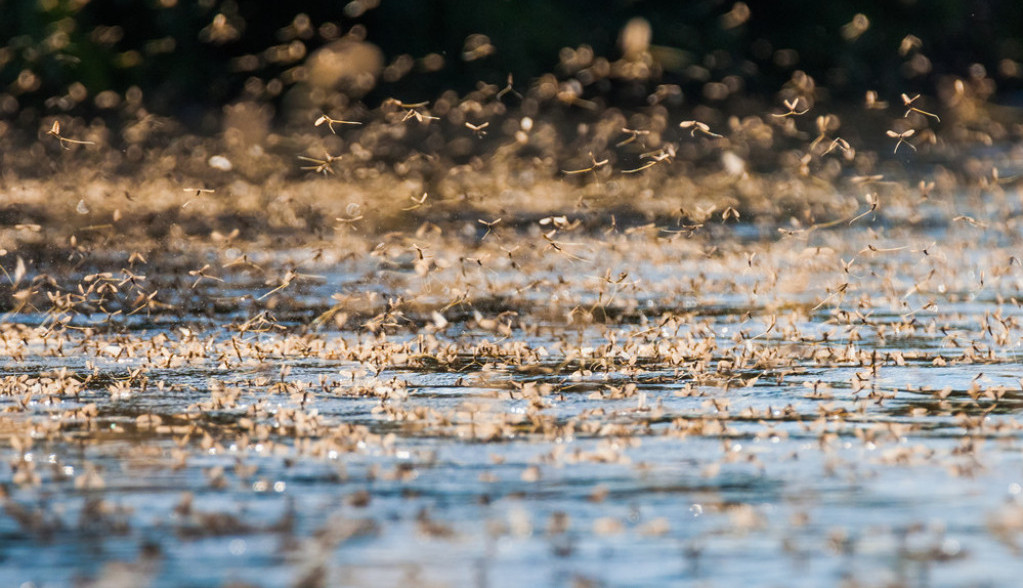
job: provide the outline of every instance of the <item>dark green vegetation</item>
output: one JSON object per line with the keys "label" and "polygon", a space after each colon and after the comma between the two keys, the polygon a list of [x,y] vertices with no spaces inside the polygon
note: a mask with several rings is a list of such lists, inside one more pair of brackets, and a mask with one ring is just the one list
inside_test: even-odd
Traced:
{"label": "dark green vegetation", "polygon": [[[766,102],[797,68],[817,79],[834,101],[858,101],[869,88],[886,95],[908,92],[932,93],[943,76],[964,76],[973,64],[985,68],[1005,95],[1021,88],[1023,6],[1017,2],[993,0],[833,2],[634,2],[606,0],[581,5],[534,0],[489,3],[485,8],[466,0],[411,0],[331,2],[147,1],[2,0],[0,8],[0,115],[15,116],[14,100],[28,119],[60,112],[95,112],[94,97],[108,89],[122,96],[131,87],[139,87],[152,111],[197,123],[204,114],[218,113],[220,106],[248,96],[279,103],[298,80],[307,57],[325,45],[353,35],[379,48],[382,64],[392,66],[379,85],[359,89],[373,106],[391,95],[413,102],[432,99],[449,88],[463,94],[481,82],[502,85],[508,72],[524,83],[545,73],[573,74],[562,48],[590,47],[595,55],[615,60],[625,51],[618,41],[623,24],[635,16],[652,23],[653,69],[641,82],[679,84],[689,107],[706,100],[705,83],[741,80],[741,87],[722,97],[715,91],[709,100],[716,107],[755,97]],[[626,82],[597,77],[583,81],[584,96],[636,102],[647,95]],[[908,34],[922,41],[922,51],[898,51]],[[72,102],[54,103],[53,98],[69,94]]]}

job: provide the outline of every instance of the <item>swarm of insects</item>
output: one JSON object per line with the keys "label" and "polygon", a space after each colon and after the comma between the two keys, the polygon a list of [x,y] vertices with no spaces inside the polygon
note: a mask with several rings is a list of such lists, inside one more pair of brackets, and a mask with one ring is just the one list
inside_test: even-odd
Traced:
{"label": "swarm of insects", "polygon": [[[349,2],[340,25],[302,13],[277,31],[273,47],[235,60],[246,89],[210,137],[188,136],[176,122],[150,113],[140,92],[90,94],[77,86],[46,104],[45,115],[13,112],[34,90],[27,72],[0,94],[0,186],[5,196],[0,233],[0,406],[0,497],[4,580],[22,584],[224,585],[273,579],[290,584],[485,585],[514,565],[524,582],[600,584],[754,584],[800,571],[811,584],[925,585],[946,571],[962,583],[1012,585],[1023,535],[1018,460],[1023,323],[1019,161],[1004,139],[1019,135],[1010,108],[984,108],[995,79],[980,65],[930,76],[922,39],[907,35],[896,50],[913,95],[859,88],[851,105],[830,90],[842,71],[816,81],[795,51],[757,40],[755,63],[718,50],[699,57],[658,43],[663,31],[638,17],[624,26],[616,54],[581,45],[560,50],[555,71],[528,79],[486,69],[502,52],[486,35],[473,34],[462,53],[380,56],[362,19],[375,2]],[[414,83],[459,59],[488,73],[466,90],[429,93]],[[197,39],[229,49],[246,28],[231,3],[214,7]],[[717,6],[714,23],[729,35],[742,35],[757,18],[757,6],[736,2]],[[878,22],[860,13],[835,33],[851,48],[870,41]],[[791,77],[768,97],[749,92],[755,69],[772,67]],[[64,56],[59,22],[44,56]],[[1017,79],[1018,63],[998,63],[998,81]],[[25,141],[12,140],[19,119],[34,121]],[[123,63],[174,49],[165,41]],[[94,33],[118,47],[118,29]],[[0,60],[34,55],[23,46]],[[393,90],[411,101],[377,98]],[[106,114],[88,121],[89,103]]]}

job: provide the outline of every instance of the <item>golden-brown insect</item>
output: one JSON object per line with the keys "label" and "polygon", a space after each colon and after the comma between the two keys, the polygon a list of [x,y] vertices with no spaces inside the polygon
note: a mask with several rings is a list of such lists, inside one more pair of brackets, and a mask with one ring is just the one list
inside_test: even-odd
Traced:
{"label": "golden-brown insect", "polygon": [[640,136],[644,136],[649,135],[650,131],[648,130],[635,130],[627,128],[622,128],[621,130],[622,132],[630,135],[628,138],[620,142],[615,145],[617,147],[621,147],[637,140]]}
{"label": "golden-brown insect", "polygon": [[901,97],[904,103],[908,108],[903,117],[908,117],[911,112],[916,112],[925,116],[932,117],[938,122],[940,122],[938,115],[920,109],[911,105],[921,96],[918,94],[910,98],[907,94],[903,93]]}
{"label": "golden-brown insect", "polygon": [[869,205],[869,209],[866,211],[856,216],[849,221],[850,226],[856,221],[878,210],[880,206],[879,196],[875,193],[868,193],[865,198]]}
{"label": "golden-brown insect", "polygon": [[548,244],[544,250],[551,249],[566,256],[568,258],[574,261],[585,261],[585,259],[570,253],[564,249],[564,245],[578,245],[578,243],[567,243],[553,240],[558,230],[557,229],[553,229],[546,233],[542,233],[542,237]]}
{"label": "golden-brown insect", "polygon": [[424,192],[420,199],[410,196],[410,200],[412,200],[414,204],[412,206],[401,209],[404,211],[410,211],[425,206],[430,206],[425,204],[428,197],[428,193]]}
{"label": "golden-brown insect", "polygon": [[674,144],[668,144],[658,151],[645,153],[640,155],[640,159],[649,159],[651,160],[638,168],[627,170],[623,170],[622,173],[637,173],[661,163],[670,162],[676,153]]}
{"label": "golden-brown insect", "polygon": [[928,182],[924,180],[920,180],[918,184],[918,188],[920,192],[921,200],[927,200],[935,187],[935,182],[933,181]]}
{"label": "golden-brown insect", "polygon": [[721,16],[721,27],[727,30],[735,28],[747,22],[751,16],[751,11],[748,5],[744,2],[739,1],[735,3],[729,12]]}
{"label": "golden-brown insect", "polygon": [[479,138],[481,138],[487,134],[486,128],[491,124],[489,122],[485,122],[479,125],[474,125],[468,122],[464,122],[465,126],[469,129]]}
{"label": "golden-brown insect", "polygon": [[416,103],[405,103],[400,100],[394,98],[390,98],[385,102],[406,110],[401,122],[406,122],[411,119],[415,119],[419,122],[425,124],[432,120],[439,120],[439,118],[431,115],[427,112],[422,112],[419,110],[428,106],[429,102],[425,101]]}
{"label": "golden-brown insect", "polygon": [[554,227],[558,230],[562,230],[569,231],[578,228],[581,224],[581,220],[569,221],[568,217],[563,215],[557,216],[550,216],[542,218],[537,222],[542,226],[546,226],[550,225]]}
{"label": "golden-brown insect", "polygon": [[394,98],[390,98],[385,101],[385,103],[391,103],[400,108],[409,109],[413,109],[426,107],[429,103],[428,101],[424,101],[415,103],[405,103],[398,99]]}
{"label": "golden-brown insect", "polygon": [[810,111],[809,105],[808,107],[800,111],[798,108],[801,98],[798,97],[791,100],[783,100],[783,104],[788,108],[787,112],[779,114],[772,114],[772,116],[779,117],[800,116]]}
{"label": "golden-brown insect", "polygon": [[195,289],[203,279],[213,280],[214,281],[223,282],[224,280],[218,277],[206,273],[210,267],[209,263],[197,270],[191,270],[188,272],[190,276],[196,277],[196,279],[190,288]]}
{"label": "golden-brown insect", "polygon": [[334,156],[327,153],[325,153],[325,159],[322,160],[304,156],[298,156],[298,159],[314,163],[316,165],[300,167],[300,169],[312,171],[326,175],[335,173],[332,167],[334,161],[341,159],[341,155]]}
{"label": "golden-brown insect", "polygon": [[622,173],[629,174],[637,173],[643,171],[652,167],[660,161],[652,160],[637,168],[625,170],[622,170]]}
{"label": "golden-brown insect", "polygon": [[893,130],[889,130],[886,132],[887,136],[897,139],[897,143],[892,153],[896,153],[900,145],[905,144],[915,151],[916,147],[911,143],[906,140],[915,134],[915,129],[910,129],[900,133]]}
{"label": "golden-brown insect", "polygon": [[877,92],[873,90],[867,90],[865,97],[865,105],[867,109],[873,109],[882,110],[888,108],[888,102],[879,100]]}
{"label": "golden-brown insect", "polygon": [[498,219],[489,222],[482,219],[478,219],[478,223],[482,224],[487,227],[487,230],[481,239],[481,241],[485,239],[492,231],[494,226],[498,225],[502,220],[502,218],[496,218]]}
{"label": "golden-brown insect", "polygon": [[710,127],[706,124],[702,122],[693,120],[682,121],[679,126],[684,129],[690,129],[690,134],[695,137],[696,132],[699,132],[711,138],[722,138],[722,135],[710,131]]}
{"label": "golden-brown insect", "polygon": [[921,39],[915,35],[909,34],[901,40],[899,50],[900,57],[908,55],[911,51],[918,50],[922,47],[923,43]]}
{"label": "golden-brown insect", "polygon": [[[822,142],[828,138],[828,134],[829,128],[836,128],[838,125],[838,119],[832,115],[817,116],[816,123],[818,131],[818,137],[810,144],[810,151],[812,151]],[[841,151],[848,160],[855,156],[855,152],[846,140],[837,137],[832,140],[827,148],[820,154],[823,156],[828,154],[837,149]]]}
{"label": "golden-brown insect", "polygon": [[323,124],[327,124],[330,131],[336,135],[336,131],[334,127],[335,124],[342,125],[361,125],[361,122],[336,119],[334,119],[325,114],[323,114],[315,121],[314,126],[320,126]]}
{"label": "golden-brown insect", "polygon": [[511,93],[521,100],[523,96],[513,88],[513,76],[510,72],[507,77],[507,83],[506,87],[501,90],[497,93],[496,97],[499,101],[505,94]]}
{"label": "golden-brown insect", "polygon": [[414,109],[409,109],[406,113],[401,122],[405,122],[413,118],[415,118],[419,123],[425,124],[432,120],[439,120],[439,117],[432,116],[419,111]]}
{"label": "golden-brown insect", "polygon": [[953,218],[953,222],[964,221],[971,225],[981,228],[987,228],[987,223],[979,221],[972,217],[967,215],[960,215]]}
{"label": "golden-brown insect", "polygon": [[606,159],[599,161],[598,162],[591,151],[589,155],[592,162],[591,166],[587,168],[576,170],[562,170],[566,175],[570,175],[591,172],[596,172],[600,168],[608,164],[610,160]]}
{"label": "golden-brown insect", "polygon": [[346,217],[336,217],[335,219],[337,222],[346,224],[353,223],[363,219],[362,208],[359,204],[352,202],[345,209]]}
{"label": "golden-brown insect", "polygon": [[54,120],[50,129],[46,134],[57,138],[61,146],[66,149],[69,149],[68,144],[93,145],[96,143],[89,141],[77,140],[64,137],[61,134],[60,124],[58,120]]}
{"label": "golden-brown insect", "polygon": [[857,39],[870,28],[870,20],[865,14],[859,13],[854,16],[852,20],[841,27],[840,30],[841,36],[847,41],[853,41]]}
{"label": "golden-brown insect", "polygon": [[[316,276],[311,276],[303,274],[300,274],[293,269],[288,269],[283,277],[280,278],[280,284],[256,299],[259,300],[263,300],[272,295],[290,286],[294,280],[301,277],[305,278],[310,277],[318,277]],[[272,283],[269,279],[267,282],[268,285]]]}
{"label": "golden-brown insect", "polygon": [[854,156],[855,151],[849,144],[848,142],[840,137],[834,139],[822,155],[827,155],[837,148],[841,150],[847,157]]}
{"label": "golden-brown insect", "polygon": [[870,175],[868,176],[854,176],[850,178],[850,181],[855,184],[861,184],[876,183],[884,181],[884,175]]}

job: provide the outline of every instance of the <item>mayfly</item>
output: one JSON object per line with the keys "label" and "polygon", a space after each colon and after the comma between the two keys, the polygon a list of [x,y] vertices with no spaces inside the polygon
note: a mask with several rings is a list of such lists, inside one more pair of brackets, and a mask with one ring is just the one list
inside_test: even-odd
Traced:
{"label": "mayfly", "polygon": [[615,145],[617,147],[621,147],[637,140],[640,136],[644,136],[649,135],[650,131],[648,130],[637,130],[626,128],[621,129],[622,132],[630,135],[629,137],[620,142]]}
{"label": "mayfly", "polygon": [[408,207],[402,208],[403,211],[410,211],[425,206],[427,206],[426,201],[428,197],[428,193],[424,192],[421,197],[417,199],[417,198],[410,196],[410,200],[414,203],[413,205]]}
{"label": "mayfly", "polygon": [[432,120],[439,120],[439,118],[419,111],[420,108],[424,108],[430,104],[426,101],[417,103],[405,103],[397,99],[392,98],[387,101],[407,111],[400,122],[405,122],[414,118],[421,123],[426,123]]}
{"label": "mayfly", "polygon": [[693,120],[682,121],[679,126],[684,129],[690,129],[690,134],[695,137],[695,133],[699,132],[711,138],[722,138],[722,135],[710,131],[710,127],[706,124],[702,122]]}
{"label": "mayfly", "polygon": [[315,121],[314,126],[320,126],[326,123],[332,133],[336,135],[336,131],[334,127],[335,124],[342,125],[361,125],[361,122],[336,119],[334,119],[324,114],[322,115]]}
{"label": "mayfly", "polygon": [[938,115],[920,109],[911,105],[921,96],[918,94],[910,98],[907,94],[903,93],[901,97],[904,103],[904,106],[908,107],[903,117],[908,117],[911,112],[916,112],[922,115],[934,118],[938,122],[940,122]]}
{"label": "mayfly", "polygon": [[502,218],[496,218],[498,219],[489,222],[482,219],[477,219],[478,223],[482,224],[487,227],[486,232],[480,240],[483,241],[492,232],[494,227],[502,221]]}
{"label": "mayfly", "polygon": [[661,163],[668,162],[676,155],[675,148],[671,143],[660,150],[639,155],[641,159],[647,159],[651,160],[639,167],[634,169],[624,170],[621,172],[628,174],[637,173]]}
{"label": "mayfly", "polygon": [[335,173],[331,166],[335,160],[341,159],[341,155],[335,156],[325,153],[325,159],[322,160],[304,156],[298,156],[298,159],[314,163],[315,165],[301,167],[300,169],[312,171],[326,175]]}
{"label": "mayfly", "polygon": [[592,162],[591,166],[587,168],[575,170],[562,170],[567,175],[580,174],[590,172],[596,173],[597,170],[609,163],[608,159],[597,161],[592,152],[590,152],[589,156]]}
{"label": "mayfly", "polygon": [[468,122],[465,122],[465,127],[469,129],[479,138],[481,138],[487,134],[486,128],[491,124],[489,122],[485,122],[479,125],[474,125]]}
{"label": "mayfly", "polygon": [[507,77],[507,83],[506,87],[501,90],[497,93],[496,97],[499,101],[505,94],[511,93],[521,100],[523,98],[522,94],[517,91],[513,89],[513,76],[510,72]]}
{"label": "mayfly", "polygon": [[915,151],[917,148],[906,140],[915,134],[915,129],[910,129],[901,133],[891,130],[886,131],[887,136],[898,140],[892,153],[896,153],[900,145],[905,144]]}
{"label": "mayfly", "polygon": [[96,144],[91,141],[76,140],[61,136],[61,128],[58,120],[54,120],[50,130],[45,134],[55,137],[65,149],[69,149],[68,144],[92,145]]}
{"label": "mayfly", "polygon": [[797,110],[800,103],[800,98],[796,98],[791,100],[783,100],[783,104],[788,108],[787,112],[779,114],[773,114],[773,116],[778,117],[800,116],[806,114],[811,109],[808,107],[802,110]]}

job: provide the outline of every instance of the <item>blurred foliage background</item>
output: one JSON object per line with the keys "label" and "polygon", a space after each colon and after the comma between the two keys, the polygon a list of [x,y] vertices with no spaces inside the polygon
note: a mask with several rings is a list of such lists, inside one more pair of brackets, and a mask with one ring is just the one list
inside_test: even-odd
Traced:
{"label": "blurred foliage background", "polygon": [[[868,89],[889,100],[903,92],[935,92],[944,75],[989,80],[995,101],[1017,101],[1023,82],[1023,2],[1008,0],[733,1],[729,0],[670,1],[604,0],[582,3],[539,0],[351,0],[264,2],[249,0],[0,0],[0,117],[30,125],[51,114],[95,115],[132,101],[142,101],[151,112],[176,118],[195,130],[215,131],[224,106],[243,99],[275,105],[278,118],[291,101],[343,110],[360,101],[372,109],[391,95],[407,102],[431,100],[449,89],[464,94],[483,82],[504,87],[510,73],[520,90],[544,74],[578,80],[580,97],[600,97],[603,104],[641,104],[655,88],[666,85],[675,89],[674,104],[741,108],[744,101],[768,101],[800,69],[815,79],[822,100],[860,102]],[[636,70],[601,76],[601,70],[632,51],[647,56]],[[310,86],[335,90],[329,96],[309,90]]]}

